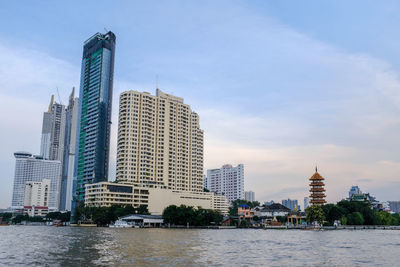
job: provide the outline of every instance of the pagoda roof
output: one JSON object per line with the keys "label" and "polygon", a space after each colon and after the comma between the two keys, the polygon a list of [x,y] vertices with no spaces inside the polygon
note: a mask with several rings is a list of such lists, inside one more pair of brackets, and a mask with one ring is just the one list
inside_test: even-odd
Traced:
{"label": "pagoda roof", "polygon": [[309,179],[310,181],[315,180],[326,180],[317,172],[315,172]]}

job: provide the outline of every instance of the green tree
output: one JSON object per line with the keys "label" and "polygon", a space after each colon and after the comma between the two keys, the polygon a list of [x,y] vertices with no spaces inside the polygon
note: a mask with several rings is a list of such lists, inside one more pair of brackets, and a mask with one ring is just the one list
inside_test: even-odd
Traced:
{"label": "green tree", "polygon": [[347,214],[348,224],[351,225],[363,225],[365,220],[362,214],[363,213],[357,212],[353,212],[348,215]]}
{"label": "green tree", "polygon": [[12,217],[12,213],[7,213],[7,212],[5,213],[0,213],[0,217],[2,217],[2,221],[5,223],[9,222],[10,221]]}
{"label": "green tree", "polygon": [[324,213],[322,207],[319,205],[315,205],[308,207],[306,210],[306,221],[310,223],[317,222],[321,225],[322,225],[325,219]]}
{"label": "green tree", "polygon": [[239,227],[242,228],[247,228],[249,225],[248,221],[243,219],[243,220],[240,221]]}
{"label": "green tree", "polygon": [[139,205],[139,207],[137,209],[137,213],[140,214],[144,215],[148,214],[146,215],[150,214],[148,210],[148,207],[145,205]]}

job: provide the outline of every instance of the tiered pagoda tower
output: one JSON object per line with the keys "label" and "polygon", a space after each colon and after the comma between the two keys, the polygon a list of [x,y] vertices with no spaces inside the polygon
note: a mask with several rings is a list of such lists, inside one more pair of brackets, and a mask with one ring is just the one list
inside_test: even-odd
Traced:
{"label": "tiered pagoda tower", "polygon": [[326,180],[318,173],[317,168],[315,172],[309,180],[310,180],[310,199],[310,203],[313,205],[322,205],[326,203],[325,197],[326,197],[325,193],[325,189],[324,187],[325,185],[323,181]]}

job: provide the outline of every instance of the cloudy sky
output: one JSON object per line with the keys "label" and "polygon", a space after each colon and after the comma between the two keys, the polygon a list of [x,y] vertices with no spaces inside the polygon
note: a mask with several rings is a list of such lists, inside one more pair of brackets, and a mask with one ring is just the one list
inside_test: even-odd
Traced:
{"label": "cloudy sky", "polygon": [[118,96],[123,91],[132,89],[154,93],[157,74],[159,78],[159,87],[166,92],[182,97],[200,115],[201,125],[205,132],[205,168],[215,168],[227,163],[245,163],[245,189],[255,191],[257,200],[280,200],[286,198],[303,199],[308,193],[308,180],[317,164],[320,173],[326,178],[328,201],[334,202],[344,198],[352,185],[359,185],[363,191],[370,192],[380,200],[400,200],[400,76],[400,36],[398,32],[400,25],[400,3],[395,1],[232,1],[213,1],[72,1],[55,3],[51,1],[10,1],[2,3],[0,14],[0,138],[0,208],[9,207],[11,200],[15,162],[13,152],[21,150],[39,154],[42,114],[48,106],[51,94],[60,93],[61,101],[65,103],[72,87],[78,87],[83,42],[94,33],[112,29],[117,37],[110,178],[115,178],[116,139],[118,115]]}

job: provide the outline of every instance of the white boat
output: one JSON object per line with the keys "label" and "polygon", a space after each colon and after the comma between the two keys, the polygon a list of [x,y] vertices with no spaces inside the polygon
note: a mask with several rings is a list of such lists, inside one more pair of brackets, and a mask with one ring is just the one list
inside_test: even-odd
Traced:
{"label": "white boat", "polygon": [[120,220],[116,220],[114,224],[109,225],[110,228],[132,228],[132,225],[128,224],[126,221]]}

